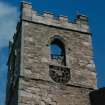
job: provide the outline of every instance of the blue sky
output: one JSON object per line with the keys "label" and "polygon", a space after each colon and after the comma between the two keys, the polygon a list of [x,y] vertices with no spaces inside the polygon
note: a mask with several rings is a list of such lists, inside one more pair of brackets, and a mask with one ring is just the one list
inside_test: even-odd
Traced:
{"label": "blue sky", "polygon": [[[93,42],[94,54],[94,58],[96,66],[98,82],[98,87],[104,87],[105,85],[105,46],[105,0],[29,0],[31,1],[33,5],[33,9],[36,10],[41,13],[44,11],[49,11],[53,13],[57,16],[60,15],[64,15],[68,16],[70,20],[74,20],[74,17],[75,19],[77,13],[79,12],[88,16],[89,18],[90,27],[91,31],[93,34]],[[6,64],[7,56],[7,49],[9,39],[12,39],[12,36],[15,31],[16,24],[19,19],[19,5],[20,1],[18,0],[0,0],[0,59],[1,57],[0,62],[0,94],[1,94],[0,99],[0,105],[4,105],[5,104],[1,103],[1,100],[4,99],[4,94],[1,90],[4,89],[6,81],[6,72],[7,68],[5,64]]]}
{"label": "blue sky", "polygon": [[5,95],[6,87],[5,89],[6,85],[7,71],[7,66],[6,65],[8,52],[8,48],[6,47],[2,48],[2,49],[0,53],[0,59],[1,57],[0,64],[0,105],[4,105],[3,104],[5,101]]}

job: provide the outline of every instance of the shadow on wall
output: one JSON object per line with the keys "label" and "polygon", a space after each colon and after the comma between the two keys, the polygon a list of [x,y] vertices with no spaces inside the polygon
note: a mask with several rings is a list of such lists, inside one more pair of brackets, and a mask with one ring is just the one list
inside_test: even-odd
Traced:
{"label": "shadow on wall", "polygon": [[[19,84],[17,80],[16,86],[14,88],[13,87],[11,87],[11,91],[7,91],[7,94],[9,94],[9,96],[7,95],[7,97],[6,97],[7,100],[6,100],[6,105],[18,105],[18,87],[19,87]],[[9,93],[10,92],[10,93]]]}

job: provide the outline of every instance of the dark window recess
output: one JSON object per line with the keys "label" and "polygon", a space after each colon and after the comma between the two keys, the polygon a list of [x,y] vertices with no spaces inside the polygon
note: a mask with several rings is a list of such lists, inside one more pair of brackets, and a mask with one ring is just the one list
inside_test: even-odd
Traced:
{"label": "dark window recess", "polygon": [[56,60],[57,63],[62,65],[66,65],[65,52],[65,48],[63,43],[58,39],[54,39],[50,45],[51,57],[52,60]]}

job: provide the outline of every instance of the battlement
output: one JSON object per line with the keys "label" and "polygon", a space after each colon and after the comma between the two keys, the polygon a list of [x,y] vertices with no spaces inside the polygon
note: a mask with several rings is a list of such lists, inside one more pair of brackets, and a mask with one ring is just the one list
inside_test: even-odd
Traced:
{"label": "battlement", "polygon": [[35,12],[32,8],[32,4],[24,1],[22,2],[21,3],[21,16],[20,16],[22,20],[33,21],[31,22],[39,23],[52,26],[58,27],[62,28],[69,29],[77,31],[85,32],[89,33],[90,32],[89,29],[88,21],[88,17],[84,15],[80,15],[80,14],[76,16],[76,18],[74,22],[71,22],[67,16],[60,15],[57,19],[54,15],[55,14],[53,14],[49,12],[44,12],[43,15],[39,15],[36,10]]}

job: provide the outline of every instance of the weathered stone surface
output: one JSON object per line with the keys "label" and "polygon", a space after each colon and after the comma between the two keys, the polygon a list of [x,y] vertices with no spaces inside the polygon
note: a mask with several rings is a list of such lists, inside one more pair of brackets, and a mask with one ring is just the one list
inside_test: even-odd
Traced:
{"label": "weathered stone surface", "polygon": [[[37,82],[34,80],[28,80],[20,79],[21,83],[20,84],[20,88],[22,89],[19,89],[20,93],[19,95],[20,99],[19,102],[21,103],[27,103],[31,102],[32,103],[33,101],[34,105],[38,104],[36,105],[79,105],[77,104],[82,105],[90,105],[89,96],[89,94],[90,90],[85,88],[78,87],[72,86],[68,86],[56,85],[53,83],[44,82],[38,81]],[[20,104],[22,105],[24,104]]]}
{"label": "weathered stone surface", "polygon": [[[60,16],[60,20],[57,20],[53,19],[53,15],[49,13],[44,13],[44,16],[39,16],[35,13],[34,13],[32,9],[32,5],[27,3],[28,2],[24,2],[22,5],[22,11],[21,18],[17,31],[16,35],[14,37],[14,41],[11,52],[10,54],[8,63],[9,67],[9,77],[11,77],[9,80],[9,88],[8,90],[10,91],[8,96],[7,105],[90,105],[89,97],[89,93],[96,88],[96,81],[95,66],[93,60],[92,48],[91,35],[89,31],[89,27],[87,23],[87,17],[85,16],[78,16],[76,22],[74,23],[70,23],[68,22],[68,18],[63,16]],[[58,62],[51,59],[51,54],[50,47],[49,47],[52,42],[54,38],[55,37],[60,37],[61,42],[64,44],[65,52],[65,61],[66,65],[62,65],[58,63]],[[66,82],[68,83],[57,83],[50,77],[49,73],[50,65],[59,66],[61,67],[59,68],[69,68],[70,72],[70,76],[69,81]],[[10,69],[12,64],[13,68],[14,67],[12,70]],[[59,72],[60,76],[63,73]],[[13,55],[16,54],[15,56]],[[15,58],[17,59],[12,59]]]}
{"label": "weathered stone surface", "polygon": [[[47,80],[48,81],[52,81],[49,76],[49,64],[54,64],[51,61],[49,54],[50,54],[50,50],[48,46],[51,39],[53,37],[56,35],[58,35],[65,39],[64,45],[65,43],[66,52],[67,58],[66,56],[67,67],[71,68],[70,69],[71,75],[71,81],[67,84],[74,83],[78,83],[76,84],[81,85],[92,88],[91,87],[95,88],[96,86],[95,81],[96,83],[95,70],[94,63],[91,61],[93,60],[92,55],[92,49],[91,44],[90,35],[86,35],[83,33],[75,32],[68,30],[64,30],[57,28],[47,26],[39,25],[41,24],[28,23],[28,25],[26,26],[24,26],[25,31],[24,34],[25,35],[24,40],[24,67],[23,71],[24,73],[23,75],[27,77],[27,76],[30,77],[37,79]],[[32,40],[30,42],[30,38],[34,40]],[[86,44],[89,43],[88,45]],[[25,21],[24,23],[26,23]],[[30,71],[32,72],[29,72]]]}
{"label": "weathered stone surface", "polygon": [[83,15],[78,15],[75,22],[70,22],[67,20],[69,20],[67,16],[59,16],[58,20],[57,18],[55,19],[53,14],[48,12],[44,12],[44,13],[41,17],[38,13],[37,15],[37,12],[32,9],[32,5],[25,2],[23,3],[22,4],[22,14],[21,18],[25,20],[27,20],[33,22],[39,23],[47,25],[52,26],[63,28],[75,30],[76,31],[89,32],[88,20],[87,16]]}

